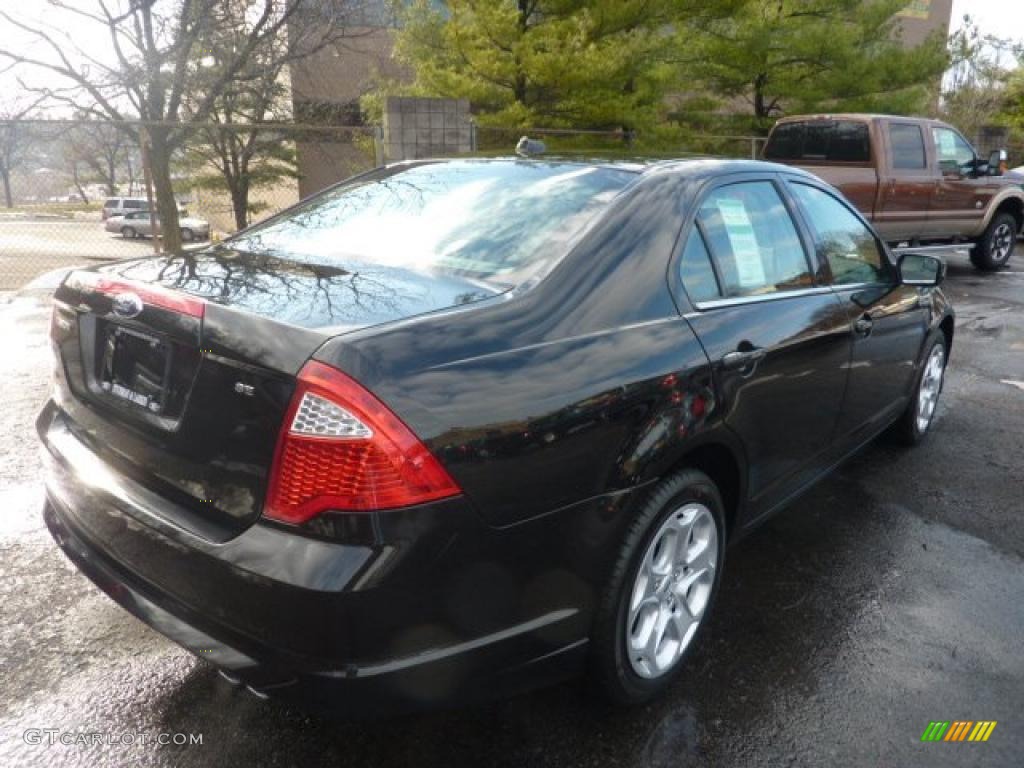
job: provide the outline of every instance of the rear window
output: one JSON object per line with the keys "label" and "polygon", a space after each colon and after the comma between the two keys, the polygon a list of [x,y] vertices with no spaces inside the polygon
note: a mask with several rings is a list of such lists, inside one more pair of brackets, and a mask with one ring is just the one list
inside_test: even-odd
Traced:
{"label": "rear window", "polygon": [[564,253],[586,223],[637,175],[629,170],[564,163],[506,160],[494,161],[464,160],[386,169],[371,177],[327,191],[301,205],[227,241],[232,248],[305,262],[345,267],[363,264],[445,274],[512,286],[538,273]]}
{"label": "rear window", "polygon": [[119,200],[115,198],[106,200],[103,206],[105,208],[114,208],[118,206]]}
{"label": "rear window", "polygon": [[837,120],[782,123],[775,127],[765,148],[764,157],[771,160],[814,160],[834,162],[867,162],[870,158],[870,148],[867,124],[859,121]]}

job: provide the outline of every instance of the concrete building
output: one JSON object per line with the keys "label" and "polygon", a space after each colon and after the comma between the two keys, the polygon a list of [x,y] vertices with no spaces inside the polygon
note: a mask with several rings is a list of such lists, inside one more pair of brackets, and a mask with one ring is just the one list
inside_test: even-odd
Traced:
{"label": "concrete building", "polygon": [[908,47],[913,47],[920,44],[931,34],[939,30],[945,37],[949,34],[952,15],[952,8],[953,0],[911,0],[905,8],[897,14],[903,33],[904,44]]}

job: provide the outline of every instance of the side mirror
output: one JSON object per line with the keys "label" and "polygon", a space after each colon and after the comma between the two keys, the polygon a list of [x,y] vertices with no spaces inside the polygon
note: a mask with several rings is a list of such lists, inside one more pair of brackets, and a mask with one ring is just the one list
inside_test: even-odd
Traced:
{"label": "side mirror", "polygon": [[944,260],[924,253],[903,253],[898,259],[897,267],[901,284],[908,285],[932,287],[940,285],[944,281],[946,273],[946,266]]}
{"label": "side mirror", "polygon": [[1007,167],[1008,155],[1007,150],[1003,149],[997,149],[990,153],[987,165],[987,173],[991,176],[1002,176]]}

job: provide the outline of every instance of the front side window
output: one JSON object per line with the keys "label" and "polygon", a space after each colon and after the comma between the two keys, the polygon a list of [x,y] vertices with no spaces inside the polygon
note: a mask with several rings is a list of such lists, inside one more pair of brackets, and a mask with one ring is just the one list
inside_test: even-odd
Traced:
{"label": "front side window", "polygon": [[956,132],[949,128],[933,128],[933,137],[940,168],[945,172],[968,172],[972,170],[975,159],[975,153],[972,146]]}
{"label": "front side window", "polygon": [[354,269],[365,266],[444,274],[511,287],[544,271],[565,252],[586,224],[637,176],[634,172],[615,168],[567,163],[507,160],[497,161],[458,160],[392,168],[326,192],[225,242],[232,248],[298,261]]}
{"label": "front side window", "polygon": [[717,266],[723,295],[727,297],[751,296],[810,287],[813,282],[802,244],[791,217],[774,185],[768,181],[735,183],[712,191],[700,206],[697,221]]}
{"label": "front side window", "polygon": [[925,147],[921,128],[917,125],[893,123],[889,127],[889,132],[893,158],[893,167],[899,169],[926,169],[926,162]]}
{"label": "front side window", "polygon": [[819,258],[829,264],[835,284],[844,285],[863,283],[884,282],[887,276],[886,263],[880,246],[870,229],[835,197],[817,188],[801,183],[793,182],[791,188],[806,216],[807,221],[814,235]]}
{"label": "front side window", "polygon": [[145,202],[140,200],[124,200],[124,208],[129,209],[139,209],[144,207]]}

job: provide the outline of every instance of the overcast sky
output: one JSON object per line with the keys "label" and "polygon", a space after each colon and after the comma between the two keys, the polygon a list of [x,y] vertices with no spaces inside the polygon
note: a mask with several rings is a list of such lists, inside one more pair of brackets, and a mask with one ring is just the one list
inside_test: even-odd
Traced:
{"label": "overcast sky", "polygon": [[[74,41],[95,56],[105,60],[109,52],[109,41],[101,27],[84,21],[67,12],[55,10],[43,0],[0,0],[0,8],[25,21],[38,23],[41,19],[53,28],[73,37]],[[971,14],[984,33],[1024,42],[1024,0],[953,0],[952,25],[954,29],[960,25],[964,14]],[[18,30],[10,28],[6,21],[0,19],[0,44],[9,45],[16,41],[24,45],[28,42]],[[49,76],[24,69],[20,74],[28,83],[58,84]],[[18,88],[12,71],[0,75],[0,92],[10,92]],[[92,9],[96,7],[96,0],[64,0],[80,7]],[[36,48],[32,52],[44,55],[44,49]],[[124,0],[113,0],[115,6]],[[0,71],[6,65],[0,60]]]}

